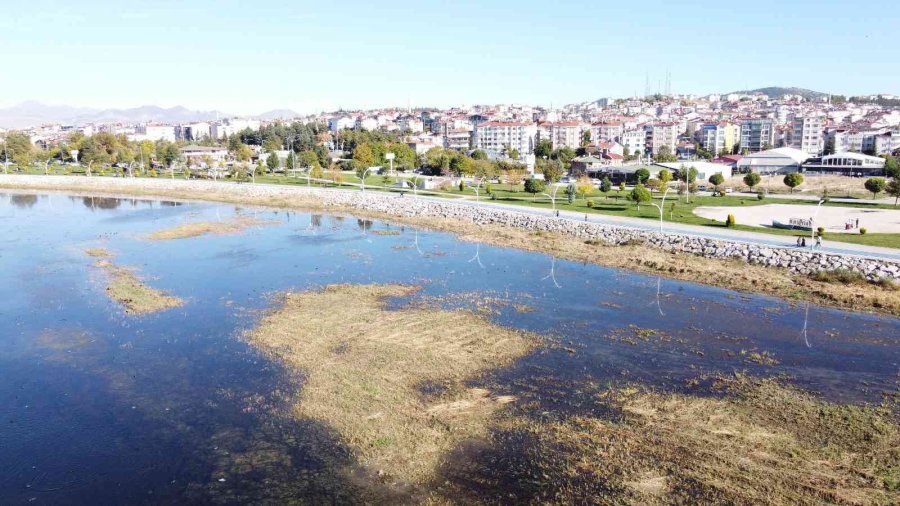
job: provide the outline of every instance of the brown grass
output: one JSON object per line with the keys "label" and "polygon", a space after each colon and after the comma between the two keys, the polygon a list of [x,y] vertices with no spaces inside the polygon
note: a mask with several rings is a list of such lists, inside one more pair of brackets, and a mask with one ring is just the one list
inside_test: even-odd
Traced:
{"label": "brown grass", "polygon": [[[539,479],[529,486],[541,502],[561,504],[897,504],[900,499],[900,427],[890,409],[835,405],[771,380],[751,380],[740,376],[727,380],[725,398],[655,393],[639,388],[622,388],[595,392],[607,402],[622,410],[623,416],[617,420],[581,416],[546,422],[514,417],[505,420],[495,444],[503,446],[507,440],[532,440],[525,459],[536,467],[529,473]],[[467,494],[467,490],[450,490],[449,494]]]}
{"label": "brown grass", "polygon": [[[705,258],[688,254],[668,253],[653,247],[642,245],[608,246],[557,233],[536,233],[517,228],[495,225],[477,225],[473,223],[432,217],[401,217],[359,209],[328,206],[315,197],[303,195],[287,197],[254,197],[219,191],[210,191],[200,196],[188,191],[157,191],[141,188],[129,189],[129,195],[212,201],[309,211],[350,214],[354,216],[383,220],[457,233],[462,239],[546,253],[572,260],[588,262],[742,291],[768,294],[792,300],[802,300],[821,305],[900,316],[900,292],[889,285],[837,285],[790,273],[786,269],[752,265],[737,259],[725,260]],[[120,192],[103,192],[91,188],[90,192],[120,196]],[[86,189],[73,182],[69,190],[80,191]],[[60,190],[59,186],[48,186],[43,189]],[[29,184],[25,189],[41,188]],[[17,185],[3,185],[13,188]]]}
{"label": "brown grass", "polygon": [[238,217],[227,221],[219,222],[199,222],[183,224],[173,228],[165,229],[154,232],[146,236],[145,239],[155,241],[173,240],[196,237],[211,234],[219,235],[240,233],[249,228],[254,227],[272,224],[272,221],[261,220],[251,217]]}
{"label": "brown grass", "polygon": [[[443,456],[465,439],[485,437],[489,420],[499,407],[515,400],[480,388],[470,388],[466,383],[488,370],[508,363],[528,352],[536,341],[523,333],[499,327],[471,312],[413,308],[392,311],[384,308],[385,297],[408,295],[416,289],[402,286],[332,285],[319,291],[287,295],[283,307],[268,316],[249,335],[250,342],[305,372],[307,378],[295,410],[298,417],[315,419],[332,427],[339,439],[351,449],[359,462],[370,469],[404,481],[419,482],[430,477]],[[419,391],[423,385],[440,385],[445,391],[436,399]]]}
{"label": "brown grass", "polygon": [[103,249],[93,248],[86,253],[90,256],[101,258],[93,265],[105,272],[108,278],[106,293],[112,300],[122,305],[129,314],[148,314],[183,305],[183,301],[179,298],[170,296],[143,283],[133,272],[130,268],[117,265],[107,259],[112,257],[111,253]]}

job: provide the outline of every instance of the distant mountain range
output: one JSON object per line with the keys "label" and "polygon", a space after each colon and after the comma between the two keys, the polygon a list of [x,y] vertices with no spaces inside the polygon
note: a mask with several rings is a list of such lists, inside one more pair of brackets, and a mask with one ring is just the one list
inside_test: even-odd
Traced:
{"label": "distant mountain range", "polygon": [[750,94],[761,93],[773,99],[779,99],[787,95],[797,95],[802,97],[807,100],[814,100],[829,96],[829,94],[803,88],[791,87],[765,87],[752,90],[737,91],[732,93],[743,94]]}
{"label": "distant mountain range", "polygon": [[[29,101],[7,108],[0,108],[0,128],[25,128],[50,123],[67,123],[74,124],[97,123],[130,123],[153,122],[172,123],[213,120],[217,118],[231,117],[232,115],[218,111],[194,111],[181,106],[166,108],[155,106],[144,106],[126,109],[97,109],[59,105],[48,105],[33,101]],[[265,113],[276,118],[283,114],[296,114],[291,111],[281,110]]]}

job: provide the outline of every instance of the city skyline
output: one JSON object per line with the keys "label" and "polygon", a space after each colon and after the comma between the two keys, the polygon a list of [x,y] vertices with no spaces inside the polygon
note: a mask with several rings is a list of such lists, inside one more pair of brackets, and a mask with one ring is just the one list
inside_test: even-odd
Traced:
{"label": "city skyline", "polygon": [[148,105],[222,111],[242,116],[276,109],[291,109],[303,114],[337,110],[415,106],[426,107],[504,103],[554,104],[577,103],[604,97],[628,97],[665,89],[668,74],[672,93],[703,95],[782,85],[844,95],[895,93],[900,71],[882,63],[890,60],[890,33],[878,28],[900,20],[900,6],[877,1],[878,23],[841,17],[842,4],[835,1],[786,5],[765,1],[735,20],[729,8],[709,2],[698,10],[675,9],[658,0],[651,0],[638,11],[624,5],[599,8],[588,2],[563,2],[549,6],[528,2],[445,5],[426,3],[410,8],[387,5],[261,5],[249,10],[237,3],[149,4],[127,7],[94,0],[72,8],[52,2],[34,2],[18,7],[0,20],[0,39],[7,48],[6,67],[12,69],[0,105],[5,108],[26,101],[101,109]]}

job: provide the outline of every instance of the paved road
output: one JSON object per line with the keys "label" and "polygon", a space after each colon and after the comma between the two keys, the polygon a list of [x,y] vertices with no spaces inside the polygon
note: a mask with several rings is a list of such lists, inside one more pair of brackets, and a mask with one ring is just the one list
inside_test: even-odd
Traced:
{"label": "paved road", "polygon": [[[669,222],[664,221],[662,231],[687,235],[745,243],[784,247],[796,247],[794,236],[782,236],[769,234]],[[659,222],[640,218],[595,214],[586,214],[560,210],[560,217],[573,220],[653,231],[659,231]],[[900,261],[900,250],[896,249],[827,241],[827,235],[820,252],[859,256],[885,260]],[[499,208],[524,213],[551,216],[555,213],[551,210],[503,203],[487,200],[476,201],[467,199],[460,199],[453,202],[464,205]],[[447,198],[418,196],[421,198],[433,199],[437,201],[446,202]],[[814,241],[808,240],[808,245]]]}

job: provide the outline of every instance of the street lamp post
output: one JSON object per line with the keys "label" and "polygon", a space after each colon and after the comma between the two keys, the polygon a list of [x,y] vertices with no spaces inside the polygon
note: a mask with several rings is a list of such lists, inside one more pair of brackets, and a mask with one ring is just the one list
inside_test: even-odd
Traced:
{"label": "street lamp post", "polygon": [[390,165],[389,175],[394,176],[393,161],[396,155],[392,152],[387,152],[389,153],[385,153],[385,159],[389,161]]}
{"label": "street lamp post", "polygon": [[667,187],[663,195],[662,200],[660,205],[651,202],[651,204],[658,209],[660,214],[660,218],[659,231],[662,232],[664,207],[665,199],[667,195],[671,188]]}
{"label": "street lamp post", "polygon": [[485,178],[483,176],[473,188],[475,190],[476,194],[476,201],[480,201],[480,194],[479,189]]}
{"label": "street lamp post", "polygon": [[365,179],[368,173],[372,168],[371,166],[363,171],[361,178],[361,191],[365,192]]}
{"label": "street lamp post", "polygon": [[419,177],[419,176],[417,173],[413,178],[413,187],[414,197],[417,197],[417,189],[418,185],[417,184]]}

